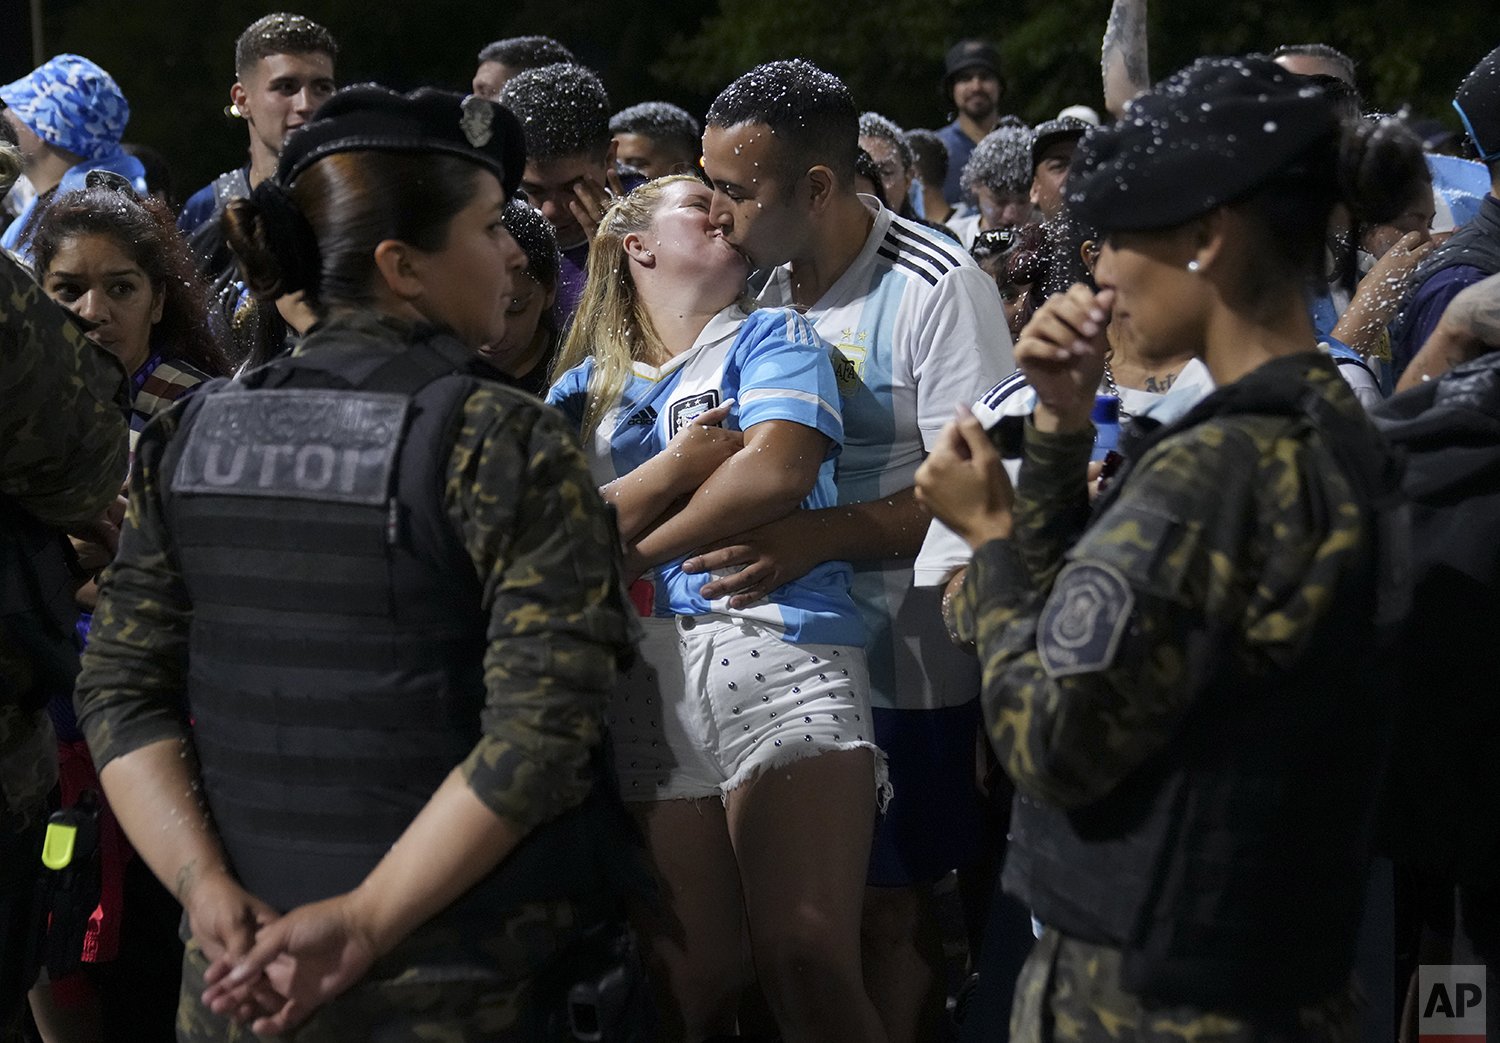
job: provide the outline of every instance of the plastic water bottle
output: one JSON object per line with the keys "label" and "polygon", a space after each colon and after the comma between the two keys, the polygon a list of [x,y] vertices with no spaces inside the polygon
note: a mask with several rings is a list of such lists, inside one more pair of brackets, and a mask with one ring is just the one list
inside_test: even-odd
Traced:
{"label": "plastic water bottle", "polygon": [[1120,434],[1120,400],[1116,395],[1097,395],[1091,414],[1091,419],[1097,431],[1091,461],[1102,461],[1117,448]]}

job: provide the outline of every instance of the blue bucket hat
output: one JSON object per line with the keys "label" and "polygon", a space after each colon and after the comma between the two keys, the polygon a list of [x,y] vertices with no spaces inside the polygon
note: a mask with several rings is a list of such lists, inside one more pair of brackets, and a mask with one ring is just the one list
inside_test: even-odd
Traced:
{"label": "blue bucket hat", "polygon": [[42,140],[88,160],[101,159],[116,151],[130,116],[129,105],[114,79],[96,63],[77,55],[63,54],[54,57],[28,75],[0,88],[0,97],[22,123]]}

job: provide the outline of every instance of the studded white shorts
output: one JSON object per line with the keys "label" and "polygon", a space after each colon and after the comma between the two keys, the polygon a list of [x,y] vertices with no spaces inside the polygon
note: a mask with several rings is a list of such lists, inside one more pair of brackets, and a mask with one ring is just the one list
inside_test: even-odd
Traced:
{"label": "studded white shorts", "polygon": [[876,787],[883,805],[888,789],[884,759],[874,744],[864,652],[858,647],[786,643],[773,627],[723,614],[641,619],[645,632],[636,664],[618,683],[611,703],[610,726],[622,796],[627,802],[722,796],[769,767],[833,750],[868,748],[876,750]]}

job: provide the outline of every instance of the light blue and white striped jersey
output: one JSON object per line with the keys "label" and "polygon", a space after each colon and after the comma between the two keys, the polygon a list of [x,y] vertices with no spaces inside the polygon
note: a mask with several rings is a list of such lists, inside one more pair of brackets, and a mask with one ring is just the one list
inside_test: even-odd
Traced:
{"label": "light blue and white striped jersey", "polygon": [[[833,507],[836,502],[834,467],[844,433],[830,352],[807,321],[787,309],[761,309],[747,315],[737,304],[717,314],[690,348],[660,368],[637,362],[619,400],[604,415],[591,444],[584,446],[596,482],[602,486],[629,473],[662,451],[673,436],[696,416],[732,398],[737,402],[724,426],[742,431],[772,419],[799,423],[825,434],[832,442],[803,508]],[[844,562],[824,562],[802,578],[776,589],[764,600],[744,609],[730,609],[727,597],[709,602],[698,593],[713,575],[682,573],[680,559],[656,567],[648,575],[654,586],[653,616],[698,615],[713,612],[744,617],[783,628],[787,642],[864,646],[865,630],[850,595],[850,567]],[[563,374],[546,397],[581,429],[593,361],[589,359]]]}
{"label": "light blue and white striped jersey", "polygon": [[[874,213],[872,229],[859,255],[806,315],[822,338],[835,346],[846,436],[837,474],[839,504],[875,501],[912,487],[917,468],[958,405],[971,403],[1013,368],[1011,340],[996,285],[959,246],[947,237],[899,217],[869,196],[861,197]],[[948,668],[948,651],[955,651],[944,630],[933,591],[913,590],[912,557],[892,561],[855,563],[854,595],[872,635],[867,652],[874,705],[910,709],[959,705],[975,697],[978,688],[970,669]],[[760,295],[763,304],[783,306],[791,303],[790,267],[775,270]],[[952,563],[955,568],[967,560],[959,554]]]}

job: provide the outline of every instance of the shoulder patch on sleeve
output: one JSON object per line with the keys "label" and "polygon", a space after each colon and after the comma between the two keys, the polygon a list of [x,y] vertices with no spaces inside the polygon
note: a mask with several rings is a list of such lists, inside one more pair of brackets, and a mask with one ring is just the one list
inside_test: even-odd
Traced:
{"label": "shoulder patch on sleeve", "polygon": [[1037,647],[1043,667],[1052,678],[1102,671],[1112,665],[1131,616],[1134,603],[1134,593],[1121,572],[1111,565],[1093,562],[1074,562],[1063,569],[1045,606],[1038,626]]}

